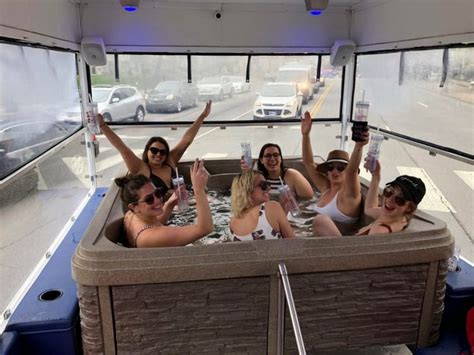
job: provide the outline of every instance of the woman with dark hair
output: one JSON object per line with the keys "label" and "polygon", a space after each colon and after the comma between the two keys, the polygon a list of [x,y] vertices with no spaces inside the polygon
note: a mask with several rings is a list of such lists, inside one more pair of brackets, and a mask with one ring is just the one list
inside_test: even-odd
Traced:
{"label": "woman with dark hair", "polygon": [[[377,160],[375,170],[371,172],[372,176],[365,202],[364,211],[366,215],[374,219],[372,223],[360,229],[355,235],[364,235],[381,234],[399,232],[405,229],[425,194],[426,190],[423,181],[417,177],[405,175],[400,176],[385,186],[382,195],[382,202],[379,206],[378,189],[381,175],[379,162]],[[318,215],[315,217],[314,232],[315,236],[341,236],[342,234],[336,226],[333,220],[326,215]]]}
{"label": "woman with dark hair", "polygon": [[[309,199],[313,197],[313,191],[311,185],[301,173],[294,169],[285,167],[280,145],[273,143],[268,143],[262,146],[257,163],[258,170],[262,172],[264,177],[270,184],[270,194],[278,194],[278,190],[282,183],[288,185],[293,194],[297,197],[304,199]],[[249,170],[252,167],[248,167],[242,158],[241,163],[241,167],[243,171]]]}
{"label": "woman with dark hair", "polygon": [[212,232],[213,224],[211,213],[205,189],[208,181],[208,176],[202,160],[197,160],[190,169],[190,173],[197,209],[197,219],[194,225],[176,227],[163,225],[163,221],[167,219],[166,213],[163,209],[162,196],[162,190],[153,185],[150,179],[143,175],[130,175],[115,179],[115,183],[121,188],[121,200],[129,208],[124,217],[124,228],[129,244],[133,247],[160,247],[183,246],[193,242]]}
{"label": "woman with dark hair", "polygon": [[147,142],[141,159],[137,157],[134,153],[106,123],[103,117],[99,114],[97,119],[102,132],[113,146],[119,151],[130,173],[136,175],[141,174],[150,178],[156,188],[162,188],[165,194],[172,186],[172,178],[177,164],[194,139],[205,118],[210,114],[211,108],[211,101],[207,102],[204,110],[183,136],[173,149],[170,150],[168,143],[163,137],[152,137]]}

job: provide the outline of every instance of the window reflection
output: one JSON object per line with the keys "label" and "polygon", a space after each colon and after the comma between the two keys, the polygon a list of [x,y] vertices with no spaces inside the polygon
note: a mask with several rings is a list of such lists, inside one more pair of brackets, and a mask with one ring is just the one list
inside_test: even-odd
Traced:
{"label": "window reflection", "polygon": [[75,55],[71,53],[6,44],[0,44],[0,113],[0,179],[4,178],[10,173],[37,156],[69,135],[81,126],[81,118],[76,74]]}

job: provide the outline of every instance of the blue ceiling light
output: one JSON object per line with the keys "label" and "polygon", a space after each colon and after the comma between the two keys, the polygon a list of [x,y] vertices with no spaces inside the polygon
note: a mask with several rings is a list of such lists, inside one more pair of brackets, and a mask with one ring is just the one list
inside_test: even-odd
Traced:
{"label": "blue ceiling light", "polygon": [[321,10],[311,10],[309,13],[313,16],[317,16],[322,14],[324,12]]}
{"label": "blue ceiling light", "polygon": [[138,10],[139,6],[140,0],[120,0],[120,3],[123,9],[128,12],[134,12]]}
{"label": "blue ceiling light", "polygon": [[328,5],[328,0],[305,0],[306,9],[312,16],[316,16],[321,15]]}

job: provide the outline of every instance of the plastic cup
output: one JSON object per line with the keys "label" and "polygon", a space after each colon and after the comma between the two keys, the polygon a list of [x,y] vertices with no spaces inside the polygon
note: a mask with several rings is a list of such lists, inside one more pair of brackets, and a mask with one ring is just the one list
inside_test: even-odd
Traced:
{"label": "plastic cup", "polygon": [[369,149],[368,151],[366,161],[367,159],[367,166],[368,170],[372,172],[375,170],[376,166],[376,162],[378,161],[381,149],[381,145],[384,139],[383,135],[373,134],[375,135],[371,135]]}
{"label": "plastic cup", "polygon": [[285,211],[290,212],[293,217],[295,217],[299,215],[300,214],[300,210],[298,205],[288,185],[283,185],[279,187],[280,199],[280,201],[284,206]]}
{"label": "plastic cup", "polygon": [[244,161],[248,167],[249,168],[251,169],[252,167],[252,161],[251,146],[249,142],[242,142],[241,145],[242,150],[242,154]]}
{"label": "plastic cup", "polygon": [[362,135],[367,129],[368,122],[367,121],[369,105],[369,102],[363,101],[357,101],[356,104],[353,122],[352,140],[357,142],[362,140]]}
{"label": "plastic cup", "polygon": [[91,104],[90,102],[87,108],[86,115],[87,126],[91,134],[99,134],[100,132],[100,128],[97,121],[98,109],[97,103],[92,102]]}
{"label": "plastic cup", "polygon": [[189,203],[188,194],[182,191],[181,192],[180,186],[184,186],[184,179],[182,175],[181,175],[176,178],[172,178],[173,187],[177,190],[178,198],[178,213],[182,213],[186,212],[189,208]]}

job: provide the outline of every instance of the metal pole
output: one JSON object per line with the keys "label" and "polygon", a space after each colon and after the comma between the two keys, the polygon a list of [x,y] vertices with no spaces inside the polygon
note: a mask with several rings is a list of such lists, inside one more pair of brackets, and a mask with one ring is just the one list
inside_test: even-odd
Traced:
{"label": "metal pole", "polygon": [[298,349],[299,355],[306,355],[304,343],[302,336],[301,331],[293,298],[289,281],[286,266],[284,263],[279,263],[279,270],[281,277],[288,307],[292,322],[294,332]]}

